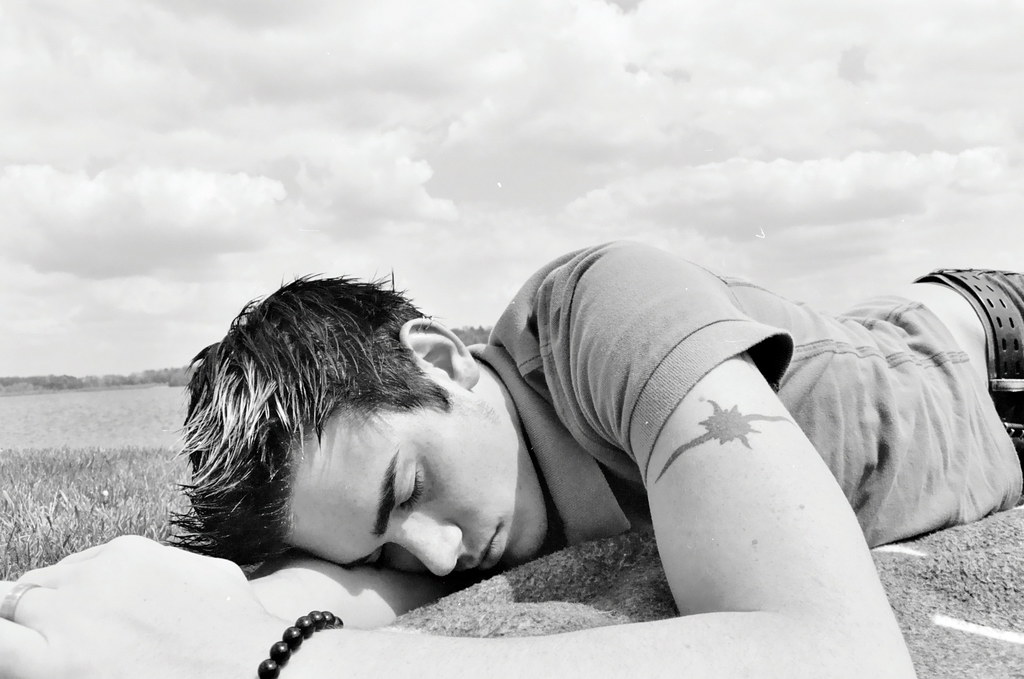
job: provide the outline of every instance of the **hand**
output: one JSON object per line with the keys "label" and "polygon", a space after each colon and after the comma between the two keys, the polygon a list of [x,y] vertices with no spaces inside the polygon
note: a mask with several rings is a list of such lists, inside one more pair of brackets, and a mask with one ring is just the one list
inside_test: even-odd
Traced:
{"label": "hand", "polygon": [[[231,562],[193,554],[136,536],[127,536],[70,556],[55,565],[28,572],[18,580],[42,585],[25,593],[17,606],[14,623],[0,619],[0,679],[116,679],[200,677],[249,677],[290,622],[272,617],[259,603],[241,570]],[[0,598],[15,584],[1,582]]]}

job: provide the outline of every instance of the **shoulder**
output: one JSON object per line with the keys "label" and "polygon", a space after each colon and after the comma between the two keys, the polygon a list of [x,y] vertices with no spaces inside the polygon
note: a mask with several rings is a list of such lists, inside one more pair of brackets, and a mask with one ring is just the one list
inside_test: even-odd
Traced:
{"label": "shoulder", "polygon": [[621,240],[606,243],[577,251],[551,263],[539,271],[549,283],[561,282],[566,285],[574,285],[583,280],[591,281],[600,277],[614,277],[620,280],[634,276],[646,278],[665,269],[671,269],[678,273],[687,272],[710,276],[707,270],[679,254],[636,241]]}
{"label": "shoulder", "polygon": [[676,254],[642,243],[631,241],[614,241],[567,253],[537,270],[520,288],[496,322],[491,335],[491,343],[506,349],[521,368],[534,369],[546,347],[572,347],[579,339],[596,338],[615,343],[621,334],[644,328],[648,331],[673,329],[686,333],[687,322],[680,323],[680,317],[702,326],[737,314],[733,298],[725,282],[704,268]]}
{"label": "shoulder", "polygon": [[[559,318],[591,293],[607,307],[627,303],[646,290],[657,290],[664,294],[684,293],[689,290],[707,292],[714,290],[714,295],[724,300],[728,295],[726,282],[703,267],[677,254],[643,243],[632,241],[614,241],[574,251],[552,260],[535,271],[519,289],[496,324],[500,334],[505,330],[516,332]],[[690,297],[693,302],[708,303],[706,298],[695,295]]]}
{"label": "shoulder", "polygon": [[649,266],[671,266],[681,269],[709,273],[697,264],[678,254],[641,242],[625,240],[617,240],[573,251],[554,259],[537,269],[523,285],[517,299],[525,295],[535,295],[545,287],[548,291],[574,285],[585,276],[593,277],[594,271],[598,276],[610,272],[623,272],[634,271],[644,273]]}

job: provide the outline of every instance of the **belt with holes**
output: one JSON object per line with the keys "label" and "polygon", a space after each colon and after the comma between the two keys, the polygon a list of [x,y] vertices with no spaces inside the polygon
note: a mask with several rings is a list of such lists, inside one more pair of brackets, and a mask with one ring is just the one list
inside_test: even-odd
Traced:
{"label": "belt with holes", "polygon": [[981,319],[987,339],[986,354],[990,393],[1009,434],[1015,438],[1024,438],[1024,275],[1010,272],[969,269],[940,269],[932,272],[914,281],[938,283],[958,291],[970,302]]}

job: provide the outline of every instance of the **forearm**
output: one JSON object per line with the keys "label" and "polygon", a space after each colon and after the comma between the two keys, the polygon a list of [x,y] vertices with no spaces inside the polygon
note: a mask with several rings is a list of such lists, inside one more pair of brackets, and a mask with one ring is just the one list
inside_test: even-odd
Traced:
{"label": "forearm", "polygon": [[599,628],[551,636],[490,639],[436,637],[411,633],[343,631],[318,634],[294,656],[287,672],[295,678],[329,676],[359,677],[412,676],[425,679],[459,676],[516,677],[582,677],[605,676],[684,677],[808,677],[912,679],[915,675],[899,632],[849,629],[837,623],[766,612],[704,614],[661,621]]}
{"label": "forearm", "polygon": [[369,629],[391,624],[398,615],[433,601],[447,593],[447,588],[439,579],[425,575],[384,570],[368,567],[347,569],[315,559],[294,561],[250,582],[256,595],[268,612],[285,619],[293,619],[311,610],[330,610],[342,616],[348,628]]}

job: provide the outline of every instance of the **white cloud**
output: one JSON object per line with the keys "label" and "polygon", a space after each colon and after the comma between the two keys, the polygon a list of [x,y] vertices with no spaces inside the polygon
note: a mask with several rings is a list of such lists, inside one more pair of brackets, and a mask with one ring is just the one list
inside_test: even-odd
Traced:
{"label": "white cloud", "polygon": [[867,50],[862,46],[853,46],[841,52],[837,68],[837,73],[839,77],[854,84],[859,84],[874,77],[870,72],[866,65]]}
{"label": "white cloud", "polygon": [[258,248],[266,243],[268,233],[284,220],[279,206],[286,196],[281,183],[243,173],[228,175],[191,170],[140,169],[136,171],[105,170],[90,178],[83,171],[67,172],[50,167],[17,165],[5,167],[0,175],[0,210],[8,223],[2,237],[6,256],[16,258],[43,272],[68,272],[89,278],[116,277],[161,270],[190,269],[221,253]]}
{"label": "white cloud", "polygon": [[295,179],[302,204],[320,218],[316,220],[318,227],[351,235],[354,229],[371,229],[388,222],[450,220],[457,217],[457,211],[450,201],[433,199],[423,187],[433,173],[427,163],[410,157],[403,135],[386,133],[362,139],[357,145],[347,144],[345,139],[319,138],[319,151],[304,158]]}
{"label": "white cloud", "polygon": [[940,189],[994,193],[1008,190],[1021,176],[1011,179],[1006,155],[997,149],[975,149],[956,155],[940,152],[918,155],[907,153],[856,152],[844,158],[800,161],[781,160],[763,161],[737,158],[696,167],[660,168],[615,182],[575,201],[567,207],[568,218],[583,221],[634,222],[671,227],[704,229],[713,234],[745,238],[763,228],[775,231],[803,225],[845,224],[920,214],[927,210],[930,193]]}
{"label": "white cloud", "polygon": [[565,250],[613,238],[634,237],[831,307],[930,268],[936,261],[1018,267],[1019,248],[990,246],[1016,231],[1022,206],[1024,13],[1011,2],[982,2],[733,3],[614,0],[410,3],[403,0],[357,3],[196,0],[88,3],[14,0],[0,5],[0,303],[0,375],[51,364],[78,373],[168,365],[217,336],[244,302],[301,273],[382,274],[392,271],[425,308],[456,323],[488,323],[530,270]]}

